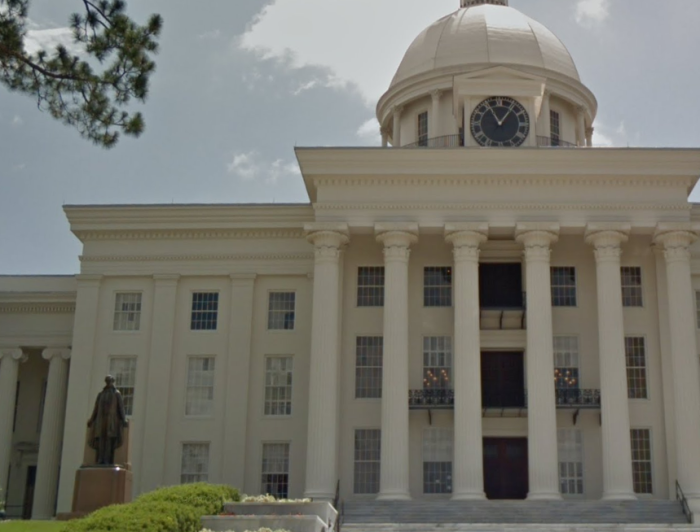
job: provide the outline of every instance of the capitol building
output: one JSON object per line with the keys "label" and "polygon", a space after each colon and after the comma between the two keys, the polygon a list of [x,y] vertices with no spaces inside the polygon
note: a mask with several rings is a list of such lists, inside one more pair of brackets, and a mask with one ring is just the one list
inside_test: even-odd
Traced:
{"label": "capitol building", "polygon": [[165,485],[199,481],[231,484],[246,493],[343,501],[354,508],[410,500],[416,504],[505,500],[578,502],[589,501],[674,502],[680,487],[691,511],[700,516],[700,355],[700,209],[687,200],[700,175],[700,149],[612,149],[592,146],[597,104],[564,44],[547,28],[500,0],[462,0],[459,9],[428,26],[409,47],[377,109],[383,147],[295,149],[310,202],[302,204],[69,205],[64,208],[72,232],[82,244],[80,272],[73,276],[0,276],[0,483],[10,517],[47,518],[71,510],[75,473],[82,463],[86,424],[106,374],[114,375],[129,417],[134,496]]}

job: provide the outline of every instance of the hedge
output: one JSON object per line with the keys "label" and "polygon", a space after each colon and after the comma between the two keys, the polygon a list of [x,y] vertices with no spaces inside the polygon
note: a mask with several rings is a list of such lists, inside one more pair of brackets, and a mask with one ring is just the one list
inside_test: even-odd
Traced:
{"label": "hedge", "polygon": [[221,513],[224,502],[237,501],[241,498],[237,490],[228,486],[197,483],[163,488],[144,494],[131,503],[106,507],[96,511],[85,518],[69,522],[62,532],[199,532],[201,528],[200,518],[204,515],[215,515]]}

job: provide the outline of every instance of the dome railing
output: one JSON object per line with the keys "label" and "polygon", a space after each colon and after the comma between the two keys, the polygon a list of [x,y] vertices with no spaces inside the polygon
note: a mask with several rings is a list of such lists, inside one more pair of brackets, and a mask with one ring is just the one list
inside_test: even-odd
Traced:
{"label": "dome railing", "polygon": [[[464,147],[464,138],[462,134],[455,134],[429,138],[422,139],[417,142],[401,146],[401,148],[407,149],[426,148],[432,149],[449,148],[455,148]],[[577,145],[560,139],[541,136],[537,136],[537,146],[550,148],[576,148]]]}

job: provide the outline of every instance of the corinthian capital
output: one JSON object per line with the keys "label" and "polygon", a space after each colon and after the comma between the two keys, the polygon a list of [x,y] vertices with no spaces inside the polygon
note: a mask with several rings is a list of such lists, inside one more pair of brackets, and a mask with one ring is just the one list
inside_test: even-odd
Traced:
{"label": "corinthian capital", "polygon": [[339,258],[341,248],[349,242],[349,230],[347,224],[341,223],[311,223],[304,226],[305,233],[308,241],[314,245],[316,259],[335,259]]}
{"label": "corinthian capital", "polygon": [[553,223],[545,222],[543,223],[521,223],[517,224],[515,233],[516,241],[523,244],[526,259],[531,260],[548,260],[551,253],[551,244],[557,243],[560,227],[558,223]]}
{"label": "corinthian capital", "polygon": [[480,253],[480,245],[484,242],[488,240],[488,224],[474,223],[463,223],[461,224],[447,224],[445,227],[445,238],[447,242],[453,244],[455,261],[467,260],[478,261]]}
{"label": "corinthian capital", "polygon": [[623,223],[601,223],[599,224],[589,224],[586,229],[585,236],[585,241],[594,247],[596,259],[600,261],[609,259],[618,260],[622,253],[621,245],[628,241],[631,225]]}
{"label": "corinthian capital", "polygon": [[384,245],[384,252],[385,260],[389,260],[393,259],[400,260],[408,260],[410,253],[410,246],[418,241],[418,225],[414,223],[381,223],[375,225],[376,240]]}
{"label": "corinthian capital", "polygon": [[690,259],[690,246],[697,240],[700,235],[700,224],[686,223],[662,223],[657,226],[654,236],[654,243],[664,250],[664,255],[667,262]]}

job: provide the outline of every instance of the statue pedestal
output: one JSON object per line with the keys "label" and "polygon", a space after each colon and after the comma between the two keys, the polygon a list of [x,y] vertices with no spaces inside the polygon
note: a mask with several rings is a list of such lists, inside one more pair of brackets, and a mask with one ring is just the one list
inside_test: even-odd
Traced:
{"label": "statue pedestal", "polygon": [[131,470],[130,455],[130,427],[125,427],[123,434],[123,445],[115,451],[114,460],[116,465],[96,465],[96,451],[89,446],[89,430],[86,435],[83,464],[76,472],[72,508],[72,513],[57,515],[58,520],[66,520],[80,518],[94,511],[106,506],[131,502],[132,496],[132,484],[133,474]]}
{"label": "statue pedestal", "polygon": [[75,516],[85,515],[105,506],[130,502],[132,497],[132,472],[117,466],[87,467],[83,466],[76,473],[72,511]]}

